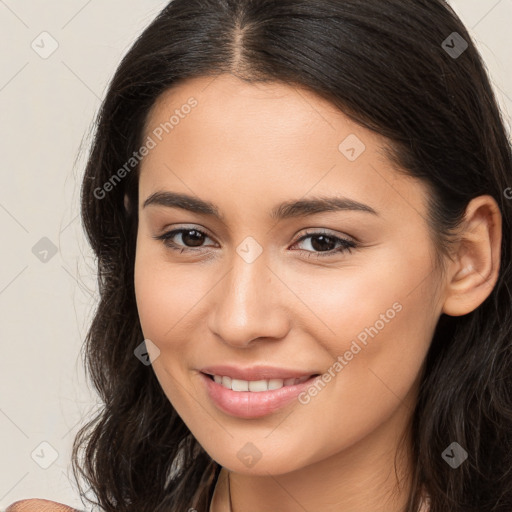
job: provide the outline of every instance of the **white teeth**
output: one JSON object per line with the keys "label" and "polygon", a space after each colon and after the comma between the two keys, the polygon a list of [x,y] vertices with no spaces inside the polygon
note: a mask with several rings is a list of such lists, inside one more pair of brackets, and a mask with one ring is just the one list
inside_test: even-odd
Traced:
{"label": "white teeth", "polygon": [[253,381],[248,381],[240,379],[233,379],[227,376],[222,376],[214,375],[213,377],[215,382],[228,389],[232,389],[234,391],[243,391],[260,392],[270,390],[276,390],[281,388],[284,386],[290,386],[298,384],[308,380],[311,376],[304,376],[300,378],[278,379],[273,379]]}
{"label": "white teeth", "polygon": [[249,382],[247,381],[242,380],[238,379],[232,379],[231,386],[232,390],[237,391],[249,391]]}
{"label": "white teeth", "polygon": [[257,381],[249,381],[248,384],[248,390],[252,392],[256,392],[267,391],[268,389],[268,382],[265,380],[261,380]]}
{"label": "white teeth", "polygon": [[268,382],[268,390],[272,390],[279,389],[282,387],[283,387],[284,383],[283,379],[270,379]]}

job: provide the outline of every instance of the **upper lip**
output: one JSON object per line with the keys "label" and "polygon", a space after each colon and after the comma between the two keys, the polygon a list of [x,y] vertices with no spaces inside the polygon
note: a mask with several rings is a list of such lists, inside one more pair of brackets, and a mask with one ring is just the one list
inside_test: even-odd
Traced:
{"label": "upper lip", "polygon": [[212,365],[201,369],[200,372],[212,375],[227,376],[237,379],[251,381],[277,379],[299,378],[305,376],[317,375],[319,372],[289,369],[262,365],[245,368],[229,365]]}

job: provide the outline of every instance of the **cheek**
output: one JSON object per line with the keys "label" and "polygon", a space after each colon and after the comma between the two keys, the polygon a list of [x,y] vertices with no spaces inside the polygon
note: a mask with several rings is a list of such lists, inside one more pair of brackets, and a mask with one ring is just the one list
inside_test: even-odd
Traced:
{"label": "cheek", "polygon": [[[383,251],[364,261],[360,260],[357,265],[346,265],[339,268],[315,270],[308,274],[304,273],[287,274],[287,282],[293,283],[293,289],[309,311],[310,325],[325,331],[326,336],[337,340],[355,337],[377,323],[377,329],[381,331],[400,316],[429,316],[429,312],[424,306],[428,304],[429,298],[432,293],[429,283],[419,286],[422,280],[431,270],[429,263],[424,256],[412,255],[398,256],[389,251]],[[405,315],[399,312],[406,304],[409,312]]]}
{"label": "cheek", "polygon": [[196,306],[208,291],[204,273],[192,272],[184,267],[168,262],[160,251],[154,249],[150,250],[138,245],[136,256],[134,273],[136,301],[142,329],[146,338],[159,340],[160,344],[166,340],[170,341],[174,339],[173,332],[187,330],[188,312]]}
{"label": "cheek", "polygon": [[160,252],[148,249],[144,246],[138,246],[134,271],[134,279],[137,309],[144,337],[156,344],[161,353],[152,363],[152,368],[164,393],[183,419],[196,416],[201,417],[201,411],[194,409],[198,406],[190,397],[192,390],[184,391],[189,378],[183,365],[192,359],[189,335],[193,330],[193,326],[187,324],[188,318],[187,314],[200,299],[201,291],[191,284],[200,279],[193,279],[176,266],[164,261]]}
{"label": "cheek", "polygon": [[[331,358],[332,364],[324,370],[325,384],[302,396],[304,428],[314,444],[320,427],[323,431],[325,441],[314,457],[327,456],[333,451],[344,449],[371,432],[395,414],[406,414],[409,408],[400,406],[406,401],[412,411],[415,387],[435,326],[436,312],[430,307],[434,281],[427,279],[419,285],[430,270],[428,258],[422,257],[395,259],[395,263],[383,257],[380,268],[351,269],[338,279],[317,283],[326,287],[304,286],[304,293],[310,306],[322,321],[315,320],[310,325],[310,334]],[[321,426],[308,422],[308,418],[323,418]]]}
{"label": "cheek", "polygon": [[433,273],[426,279],[432,269],[427,247],[425,251],[417,250],[406,253],[393,249],[381,251],[378,257],[372,256],[372,264],[349,267],[321,275],[317,272],[312,279],[296,278],[301,284],[298,294],[314,315],[307,315],[311,320],[308,326],[305,316],[302,328],[309,331],[310,335],[330,356],[333,364],[342,358],[341,365],[331,370],[335,375],[343,373],[343,379],[334,378],[334,388],[339,389],[340,393],[353,392],[361,399],[368,400],[372,395],[372,387],[389,387],[388,393],[394,393],[401,397],[405,396],[417,377],[430,343],[439,313],[434,307],[435,286]]}

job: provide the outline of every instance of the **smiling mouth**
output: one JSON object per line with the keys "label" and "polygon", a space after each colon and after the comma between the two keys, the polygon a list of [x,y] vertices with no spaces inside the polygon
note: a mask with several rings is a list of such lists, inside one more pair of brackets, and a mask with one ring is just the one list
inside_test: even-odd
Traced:
{"label": "smiling mouth", "polygon": [[300,384],[320,375],[318,374],[314,374],[298,378],[280,379],[266,379],[251,381],[236,379],[226,376],[214,375],[203,373],[209,378],[218,384],[227,389],[240,392],[260,392],[276,390],[286,387],[294,386]]}

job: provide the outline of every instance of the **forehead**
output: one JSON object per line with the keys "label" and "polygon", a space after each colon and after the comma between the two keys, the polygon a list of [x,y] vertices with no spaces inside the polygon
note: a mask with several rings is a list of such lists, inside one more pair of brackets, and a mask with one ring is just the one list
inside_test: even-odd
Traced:
{"label": "forehead", "polygon": [[[160,124],[168,121],[176,110],[180,116],[179,122],[182,126],[190,123],[182,123],[187,117],[194,118],[201,117],[201,123],[208,123],[207,128],[214,124],[218,134],[232,133],[234,140],[246,135],[262,142],[272,136],[277,136],[281,139],[303,139],[307,132],[315,131],[324,135],[329,131],[335,140],[341,127],[347,130],[365,132],[365,137],[370,143],[383,144],[386,140],[373,132],[368,132],[351,120],[332,104],[306,88],[293,84],[287,84],[280,82],[246,82],[230,74],[222,74],[214,77],[199,77],[186,80],[161,94],[150,111],[145,130],[147,134]],[[182,114],[180,110],[188,111],[187,103],[192,99],[198,103],[190,113]],[[173,135],[180,131],[174,119]],[[196,131],[201,127],[193,126]],[[199,134],[204,135],[201,130]]]}
{"label": "forehead", "polygon": [[200,77],[187,80],[163,93],[155,103],[148,116],[144,136],[154,139],[155,146],[142,162],[140,185],[143,196],[164,188],[215,197],[222,195],[228,200],[227,191],[237,196],[239,201],[256,194],[261,200],[272,196],[276,201],[302,197],[310,192],[320,196],[337,192],[355,200],[370,199],[377,208],[398,201],[406,212],[410,208],[409,199],[420,210],[425,203],[425,190],[417,180],[406,178],[394,170],[383,151],[386,141],[383,137],[357,124],[329,102],[305,88],[276,82],[266,83],[248,83],[228,74],[212,77]]}

